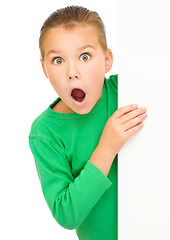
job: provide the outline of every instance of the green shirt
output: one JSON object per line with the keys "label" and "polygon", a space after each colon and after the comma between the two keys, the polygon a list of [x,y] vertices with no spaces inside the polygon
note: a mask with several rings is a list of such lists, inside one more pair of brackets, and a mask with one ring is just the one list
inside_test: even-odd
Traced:
{"label": "green shirt", "polygon": [[117,109],[117,74],[104,81],[102,97],[88,114],[80,115],[76,113],[65,114],[53,111],[52,108],[61,99],[59,98],[52,104],[33,122],[29,138],[30,147],[34,156],[37,170],[41,184],[44,196],[53,216],[60,225],[67,229],[75,229],[80,240],[117,240],[117,155],[114,161],[107,177],[93,164],[89,160],[93,152],[97,146],[104,127],[108,119]]}

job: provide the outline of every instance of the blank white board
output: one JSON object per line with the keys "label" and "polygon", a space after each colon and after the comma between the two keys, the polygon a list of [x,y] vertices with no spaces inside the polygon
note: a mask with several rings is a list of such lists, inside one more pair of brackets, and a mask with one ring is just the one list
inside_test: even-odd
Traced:
{"label": "blank white board", "polygon": [[166,0],[159,1],[145,0],[141,1],[129,0],[119,0],[119,95],[118,99],[119,107],[133,103],[137,103],[140,106],[146,106],[148,117],[144,122],[144,128],[130,139],[126,143],[119,153],[118,178],[118,240],[170,240],[170,234],[169,228],[170,224],[170,25],[169,2]]}

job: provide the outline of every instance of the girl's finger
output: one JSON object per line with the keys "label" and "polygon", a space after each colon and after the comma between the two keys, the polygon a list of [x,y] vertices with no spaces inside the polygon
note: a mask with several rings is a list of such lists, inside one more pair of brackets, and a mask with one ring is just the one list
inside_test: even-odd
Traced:
{"label": "girl's finger", "polygon": [[132,128],[128,129],[125,134],[126,134],[126,137],[127,139],[136,133],[140,130],[141,130],[144,124],[142,122],[138,124]]}
{"label": "girl's finger", "polygon": [[134,110],[138,108],[139,107],[135,104],[131,104],[133,105],[129,105],[124,107],[119,108],[113,115],[115,118],[116,119],[117,119]]}
{"label": "girl's finger", "polygon": [[146,112],[146,108],[142,107],[143,108],[139,108],[128,113],[121,117],[121,123],[123,124],[135,118],[140,115],[145,113]]}
{"label": "girl's finger", "polygon": [[134,128],[141,123],[142,123],[142,122],[147,116],[147,114],[145,113],[141,114],[143,115],[139,115],[131,120],[130,120],[123,124],[123,127],[125,131],[127,131],[133,128]]}

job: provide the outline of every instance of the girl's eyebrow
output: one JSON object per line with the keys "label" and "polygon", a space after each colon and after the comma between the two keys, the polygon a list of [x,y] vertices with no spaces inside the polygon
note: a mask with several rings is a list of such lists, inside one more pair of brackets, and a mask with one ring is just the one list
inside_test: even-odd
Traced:
{"label": "girl's eyebrow", "polygon": [[47,56],[52,53],[59,54],[63,53],[61,51],[51,50],[47,53]]}
{"label": "girl's eyebrow", "polygon": [[79,49],[77,50],[82,51],[87,48],[91,48],[95,49],[95,47],[89,44],[88,44],[84,45],[84,46],[79,48]]}
{"label": "girl's eyebrow", "polygon": [[[90,48],[95,49],[95,47],[89,44],[87,44],[83,46],[79,48],[78,47],[78,51],[82,51],[87,48]],[[63,53],[60,51],[54,50],[50,50],[47,54],[47,56],[52,53],[59,54]]]}

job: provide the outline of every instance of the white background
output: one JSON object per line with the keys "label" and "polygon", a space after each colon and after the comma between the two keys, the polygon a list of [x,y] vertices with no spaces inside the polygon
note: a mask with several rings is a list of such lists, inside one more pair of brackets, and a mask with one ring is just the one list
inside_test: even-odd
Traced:
{"label": "white background", "polygon": [[110,74],[114,74],[118,72],[117,61],[117,36],[118,38],[117,29],[118,25],[117,18],[117,0],[113,1],[109,0],[94,2],[96,1],[54,1],[50,0],[46,1],[33,0],[25,1],[17,0],[15,1],[9,0],[1,2],[0,7],[0,74],[1,78],[0,85],[0,102],[1,106],[0,117],[1,148],[0,189],[0,216],[1,222],[0,239],[6,240],[13,239],[21,240],[34,239],[76,239],[74,231],[69,231],[60,227],[53,218],[47,206],[42,193],[32,154],[29,148],[28,141],[28,137],[31,125],[34,119],[43,111],[47,108],[49,104],[55,100],[57,96],[50,84],[43,74],[40,63],[40,56],[38,46],[39,35],[41,26],[47,17],[54,11],[59,8],[69,5],[81,5],[90,9],[97,11],[102,18],[106,26],[108,42],[109,47],[112,48],[114,56],[114,66]]}
{"label": "white background", "polygon": [[169,2],[166,0],[159,1],[145,0],[141,1],[129,0],[119,0],[119,107],[127,104],[136,103],[140,106],[147,107],[148,118],[144,121],[144,128],[127,142],[119,154],[119,170],[118,174],[119,178],[119,240],[170,240],[170,234],[169,227],[170,225],[170,155],[169,151],[170,145],[170,113],[169,109],[170,99],[170,40],[169,23],[170,25]]}

